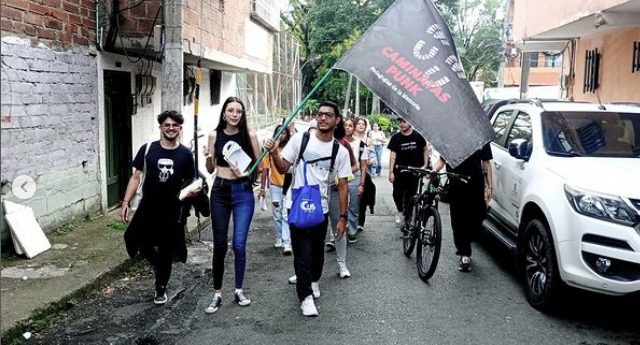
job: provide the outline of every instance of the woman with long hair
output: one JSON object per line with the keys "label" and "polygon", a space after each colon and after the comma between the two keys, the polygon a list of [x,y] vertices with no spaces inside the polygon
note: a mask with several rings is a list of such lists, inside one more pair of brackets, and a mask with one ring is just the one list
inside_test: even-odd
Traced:
{"label": "woman with long hair", "polygon": [[373,176],[380,176],[382,168],[381,164],[384,145],[386,144],[387,140],[384,133],[380,128],[379,123],[372,123],[372,129],[369,134],[369,139],[371,140],[377,160],[375,166],[373,166],[371,171]]}
{"label": "woman with long hair", "polygon": [[[260,197],[265,197],[267,182],[268,181],[272,204],[272,211],[275,224],[275,232],[276,240],[274,247],[283,249],[283,255],[291,255],[292,250],[290,233],[283,204],[285,193],[286,195],[286,186],[287,178],[288,173],[283,174],[279,173],[272,160],[270,155],[266,155],[263,160],[263,171],[261,181]],[[277,147],[276,151],[278,155],[288,142],[290,138],[289,128],[285,127],[276,142]],[[279,124],[274,131],[274,137],[280,131],[283,126]]]}
{"label": "woman with long hair", "polygon": [[357,243],[356,237],[358,229],[358,222],[360,206],[360,199],[363,194],[366,176],[368,156],[365,138],[357,136],[356,129],[358,126],[362,126],[363,120],[366,128],[366,120],[359,118],[346,120],[344,125],[345,129],[345,139],[349,142],[357,163],[354,173],[354,179],[349,182],[349,195],[348,230],[348,239],[349,243]]}
{"label": "woman with long hair", "polygon": [[255,131],[248,130],[245,107],[242,101],[236,97],[228,97],[223,104],[218,124],[215,130],[209,134],[208,151],[205,155],[206,159],[206,167],[210,174],[216,171],[216,176],[212,184],[210,200],[214,247],[212,263],[214,296],[209,306],[205,309],[205,313],[215,313],[222,304],[221,292],[224,269],[224,261],[227,251],[229,221],[232,213],[234,226],[233,231],[233,247],[235,263],[235,302],[241,306],[247,306],[252,302],[242,291],[246,262],[246,246],[250,225],[254,211],[253,178],[247,175],[237,167],[227,162],[224,157],[223,148],[230,141],[237,143],[253,162],[259,155],[259,145]]}

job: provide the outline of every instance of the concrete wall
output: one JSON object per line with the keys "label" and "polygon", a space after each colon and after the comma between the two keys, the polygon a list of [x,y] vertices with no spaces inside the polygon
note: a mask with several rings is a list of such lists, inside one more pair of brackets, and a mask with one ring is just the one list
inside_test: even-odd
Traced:
{"label": "concrete wall", "polygon": [[576,46],[575,77],[575,82],[573,90],[573,95],[576,100],[598,102],[597,93],[583,92],[585,57],[585,51],[597,48],[601,55],[599,88],[596,90],[602,102],[627,101],[640,101],[640,72],[631,73],[631,65],[633,42],[640,40],[640,27],[619,29],[596,35],[581,38]]}
{"label": "concrete wall", "polygon": [[604,9],[610,8],[629,1],[630,0],[590,0],[572,1],[566,0],[562,1],[554,0],[516,0],[514,4],[513,32],[515,41],[519,41],[523,39],[546,31],[574,21]]}
{"label": "concrete wall", "polygon": [[3,62],[2,85],[1,179],[10,182],[19,175],[28,175],[36,181],[37,189],[34,196],[27,200],[21,200],[15,197],[7,187],[3,191],[3,198],[32,206],[42,227],[48,230],[61,225],[85,214],[99,210],[101,196],[98,157],[97,76],[96,57],[90,54],[88,48],[81,49],[76,47],[75,51],[57,51],[41,43],[36,46],[31,46],[32,39],[12,36],[3,36],[1,46],[1,53]]}

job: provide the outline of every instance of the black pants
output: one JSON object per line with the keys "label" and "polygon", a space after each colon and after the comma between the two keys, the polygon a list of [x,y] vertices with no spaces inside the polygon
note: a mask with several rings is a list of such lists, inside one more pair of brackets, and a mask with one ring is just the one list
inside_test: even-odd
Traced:
{"label": "black pants", "polygon": [[418,188],[418,177],[412,174],[408,173],[394,173],[395,178],[393,184],[393,198],[398,212],[405,212],[405,207],[404,207],[415,194]]}
{"label": "black pants", "polygon": [[366,219],[366,211],[367,205],[361,201],[359,208],[358,225],[362,227],[364,227],[364,226]]}
{"label": "black pants", "polygon": [[325,213],[325,219],[323,223],[312,228],[301,229],[291,225],[290,227],[292,247],[294,256],[294,268],[297,278],[296,288],[298,297],[300,301],[304,300],[307,296],[312,295],[311,282],[317,282],[321,278],[324,262],[324,241],[328,226],[328,215]]}
{"label": "black pants", "polygon": [[151,264],[154,268],[155,278],[155,285],[156,291],[163,291],[165,290],[171,274],[173,259],[173,251],[170,246],[144,246],[140,248],[141,253]]}
{"label": "black pants", "polygon": [[456,249],[456,255],[463,256],[472,256],[471,242],[481,230],[482,222],[486,215],[486,204],[484,200],[483,186],[454,187],[452,183],[450,190],[450,200],[449,204],[450,208],[450,213],[454,242]]}

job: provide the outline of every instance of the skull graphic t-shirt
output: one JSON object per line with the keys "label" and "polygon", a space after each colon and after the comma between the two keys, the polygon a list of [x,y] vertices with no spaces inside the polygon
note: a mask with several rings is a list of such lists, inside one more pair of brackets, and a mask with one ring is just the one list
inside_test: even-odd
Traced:
{"label": "skull graphic t-shirt", "polygon": [[[162,148],[159,141],[152,142],[146,157],[146,173],[144,178],[143,193],[143,199],[149,200],[151,198],[160,201],[167,202],[177,200],[179,192],[183,186],[191,182],[194,176],[194,161],[191,153],[185,146],[180,145],[175,149],[170,150]],[[133,162],[133,166],[138,170],[144,170],[144,156],[146,148],[146,143],[139,150]]]}

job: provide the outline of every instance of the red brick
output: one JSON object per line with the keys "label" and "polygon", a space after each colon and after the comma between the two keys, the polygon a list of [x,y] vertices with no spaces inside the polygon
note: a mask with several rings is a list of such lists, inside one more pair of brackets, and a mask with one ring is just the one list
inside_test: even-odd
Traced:
{"label": "red brick", "polygon": [[73,14],[69,14],[68,17],[68,22],[69,24],[82,25],[82,19],[79,15]]}
{"label": "red brick", "polygon": [[80,13],[79,6],[75,4],[69,3],[68,1],[64,1],[62,4],[62,8],[66,11],[70,12],[71,13],[78,14]]}
{"label": "red brick", "polygon": [[146,18],[148,14],[147,13],[146,8],[144,3],[140,5],[135,7],[128,10],[126,14],[127,15],[131,17]]}
{"label": "red brick", "polygon": [[0,20],[1,24],[1,29],[4,31],[14,32],[14,23],[10,20],[5,18],[1,18]]}
{"label": "red brick", "polygon": [[10,7],[24,10],[28,10],[28,6],[29,2],[26,0],[5,0],[4,2],[3,0],[3,5]]}
{"label": "red brick", "polygon": [[62,5],[62,1],[60,0],[44,0],[44,3],[45,5],[55,9],[60,9]]}
{"label": "red brick", "polygon": [[22,23],[16,23],[18,22],[14,23],[14,32],[21,33],[23,33],[29,36],[36,36],[37,32],[37,30],[34,26]]}
{"label": "red brick", "polygon": [[47,19],[46,19],[44,24],[46,28],[48,28],[58,30],[62,30],[63,28],[63,23],[58,20],[49,18]]}
{"label": "red brick", "polygon": [[200,19],[200,15],[194,11],[193,10],[185,9],[184,12],[184,23],[196,26],[199,26]]}
{"label": "red brick", "polygon": [[136,29],[137,27],[136,22],[132,20],[125,20],[122,24],[121,22],[120,28],[123,33],[129,34],[133,34],[137,33]]}
{"label": "red brick", "polygon": [[76,35],[80,34],[79,27],[75,25],[67,24],[65,30],[67,32],[72,33],[70,34]]}
{"label": "red brick", "polygon": [[83,17],[82,20],[83,25],[89,28],[94,29],[95,29],[96,25],[96,24],[95,20],[90,19],[86,17]]}
{"label": "red brick", "polygon": [[[149,2],[145,5],[147,6],[147,13],[149,14],[149,18],[152,19],[156,14],[161,5],[161,3],[159,2]],[[158,20],[159,21],[161,21],[162,15],[162,13],[160,13]],[[157,24],[162,24],[158,22]]]}
{"label": "red brick", "polygon": [[27,13],[24,18],[24,22],[28,24],[32,24],[40,27],[44,25],[43,17],[40,15],[31,13]]}
{"label": "red brick", "polygon": [[147,34],[151,32],[152,28],[153,21],[151,20],[138,20],[137,31],[139,33],[143,34]]}
{"label": "red brick", "polygon": [[77,36],[73,36],[73,43],[76,44],[86,46],[90,45],[89,44],[89,40],[86,38]]}
{"label": "red brick", "polygon": [[69,21],[69,14],[65,11],[58,9],[54,9],[51,14],[53,17],[65,23]]}
{"label": "red brick", "polygon": [[7,7],[6,7],[2,9],[2,17],[5,18],[14,20],[18,21],[22,21],[24,12],[22,11]]}
{"label": "red brick", "polygon": [[29,10],[37,14],[45,15],[49,15],[50,11],[51,12],[50,8],[40,5],[34,3],[30,3],[29,6]]}
{"label": "red brick", "polygon": [[38,28],[38,37],[44,39],[55,40],[56,38],[56,32],[55,30],[45,29],[40,28],[39,30]]}
{"label": "red brick", "polygon": [[63,44],[72,42],[72,36],[70,33],[66,32],[60,32],[59,31],[58,36],[59,41],[63,43]]}

